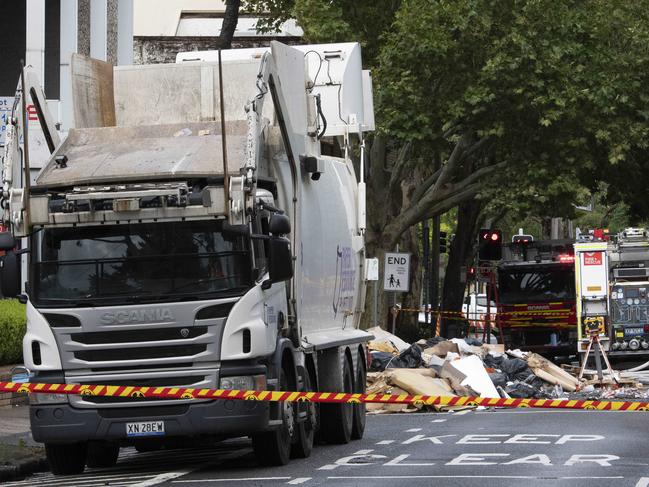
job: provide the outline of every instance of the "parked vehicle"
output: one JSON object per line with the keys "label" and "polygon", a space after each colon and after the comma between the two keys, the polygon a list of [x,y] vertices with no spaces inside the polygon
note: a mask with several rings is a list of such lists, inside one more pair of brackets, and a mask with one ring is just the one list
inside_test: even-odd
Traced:
{"label": "parked vehicle", "polygon": [[[357,43],[289,47],[275,41],[270,49],[230,50],[214,62],[193,61],[174,64],[115,67],[75,54],[72,65],[76,124],[64,141],[52,148],[52,156],[31,187],[19,188],[7,183],[3,189],[3,219],[13,232],[0,235],[0,248],[11,251],[16,237],[28,238],[29,275],[22,298],[27,304],[27,332],[24,339],[24,359],[33,382],[263,390],[364,392],[368,334],[358,328],[365,294],[364,272],[365,185],[348,155],[352,136],[362,144],[364,133],[373,128],[371,77],[362,69],[360,47]],[[291,456],[309,457],[317,429],[327,442],[342,443],[364,436],[365,405],[338,404],[280,403],[191,399],[172,400],[33,394],[30,423],[35,441],[43,442],[54,474],[74,474],[88,466],[114,466],[120,446],[133,445],[140,450],[156,448],[175,438],[251,436],[254,452],[262,464],[285,465]],[[11,125],[2,173],[9,176],[20,163],[21,126]],[[17,273],[19,255],[8,251],[2,272],[3,292],[11,297],[21,293]],[[341,157],[321,155],[321,141],[337,137],[345,150]],[[56,129],[40,117],[53,135]]]}

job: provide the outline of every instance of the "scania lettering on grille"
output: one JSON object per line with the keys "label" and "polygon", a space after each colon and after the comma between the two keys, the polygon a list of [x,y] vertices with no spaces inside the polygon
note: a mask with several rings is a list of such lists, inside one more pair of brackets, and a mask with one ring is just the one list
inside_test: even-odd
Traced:
{"label": "scania lettering on grille", "polygon": [[100,320],[102,324],[118,324],[131,323],[150,322],[173,321],[174,319],[172,312],[169,308],[156,308],[154,309],[146,309],[123,311],[112,313],[108,312],[101,315]]}

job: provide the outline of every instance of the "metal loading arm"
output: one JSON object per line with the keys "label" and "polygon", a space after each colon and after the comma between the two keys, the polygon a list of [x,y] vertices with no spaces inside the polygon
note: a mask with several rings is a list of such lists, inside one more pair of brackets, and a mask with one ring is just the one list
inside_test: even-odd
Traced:
{"label": "metal loading arm", "polygon": [[[14,180],[23,169],[23,162],[24,152],[29,150],[27,137],[25,137],[29,122],[29,117],[25,108],[27,100],[31,100],[46,141],[50,154],[54,152],[61,140],[48,108],[44,92],[37,75],[32,67],[24,67],[21,78],[18,84],[10,117],[7,123],[7,129],[4,150],[2,154],[2,190],[0,194],[0,206],[2,222],[13,225],[15,233],[20,235],[30,231],[24,227],[24,213],[27,206],[28,192],[20,188],[14,187]],[[29,173],[22,176],[25,180],[24,187],[29,188]],[[25,148],[21,148],[21,139],[25,139]]]}

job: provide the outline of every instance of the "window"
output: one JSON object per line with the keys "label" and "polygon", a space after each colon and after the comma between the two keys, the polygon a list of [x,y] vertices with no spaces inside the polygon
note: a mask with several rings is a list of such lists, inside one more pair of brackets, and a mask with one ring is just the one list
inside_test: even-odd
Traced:
{"label": "window", "polygon": [[532,269],[526,268],[499,270],[499,283],[500,301],[506,304],[544,302],[575,299],[574,272],[573,267],[558,267],[542,269],[536,268]]}
{"label": "window", "polygon": [[35,236],[34,300],[41,304],[69,304],[73,300],[80,303],[130,300],[140,302],[151,302],[174,299],[205,299],[211,297],[243,294],[252,284],[250,257],[247,241],[241,236],[232,236],[222,233],[222,221],[206,221],[150,223],[69,228],[55,228],[42,230]]}

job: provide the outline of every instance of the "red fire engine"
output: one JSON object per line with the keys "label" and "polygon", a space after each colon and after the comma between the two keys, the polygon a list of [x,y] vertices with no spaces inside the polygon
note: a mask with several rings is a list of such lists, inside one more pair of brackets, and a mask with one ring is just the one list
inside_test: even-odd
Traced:
{"label": "red fire engine", "polygon": [[574,257],[573,240],[555,240],[535,241],[529,236],[515,235],[512,243],[503,245],[502,258],[497,267],[497,298],[498,322],[507,347],[533,351],[550,356],[566,355],[573,353],[577,342]]}

